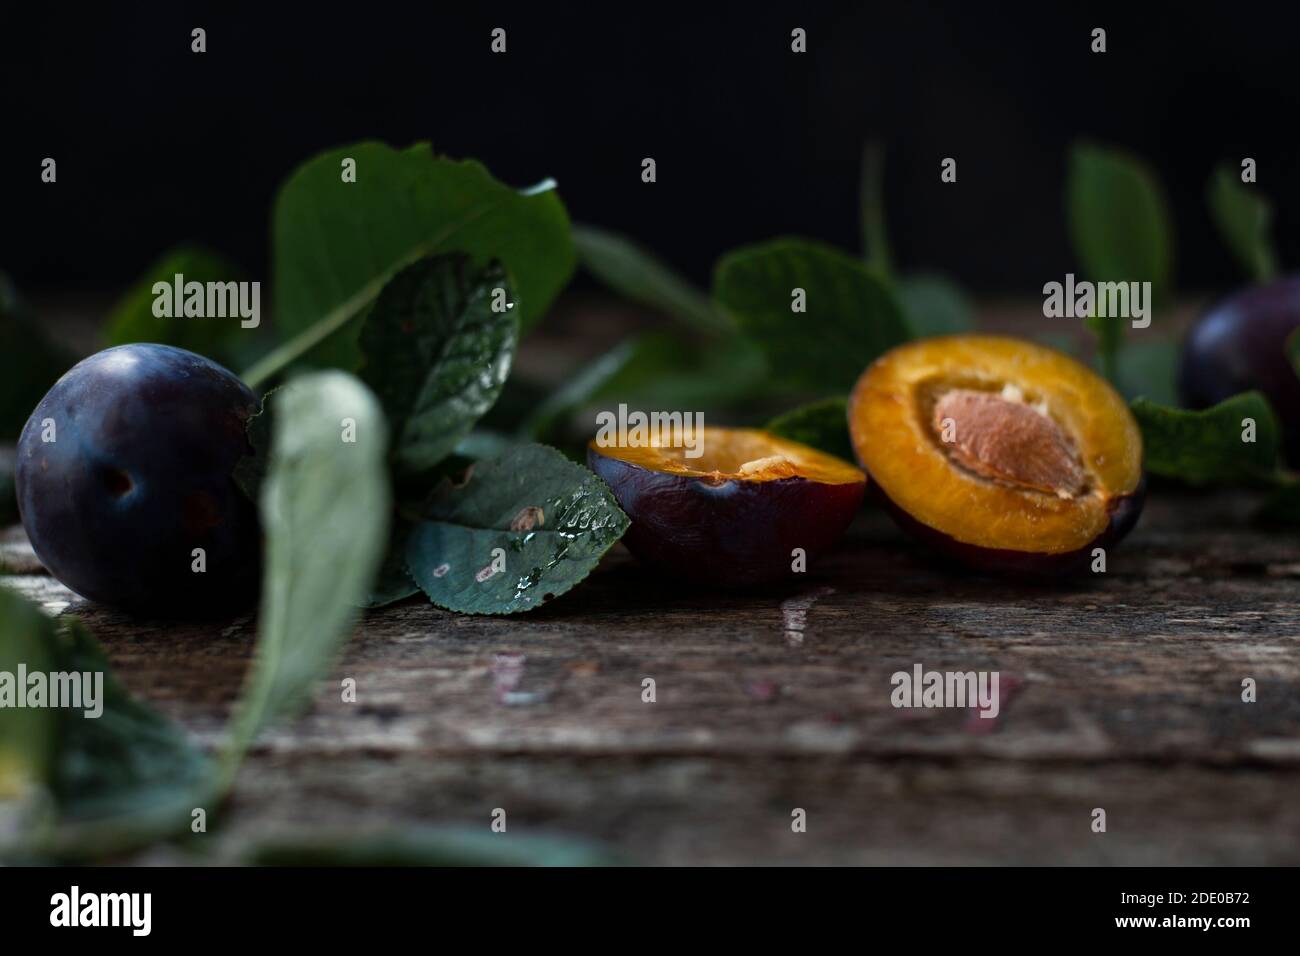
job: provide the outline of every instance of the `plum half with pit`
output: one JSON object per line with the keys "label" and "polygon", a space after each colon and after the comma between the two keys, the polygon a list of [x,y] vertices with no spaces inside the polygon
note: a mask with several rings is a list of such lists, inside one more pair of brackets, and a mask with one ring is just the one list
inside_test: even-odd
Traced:
{"label": "plum half with pit", "polygon": [[1127,534],[1140,515],[1144,494],[1141,436],[1136,421],[1119,394],[1091,370],[1063,354],[1023,340],[997,336],[963,335],[928,339],[900,346],[880,357],[862,374],[849,399],[850,440],[878,495],[901,526],[945,554],[978,570],[1032,577],[1048,577],[1088,568],[1095,548],[1109,548]]}
{"label": "plum half with pit", "polygon": [[244,428],[259,406],[256,396],[228,370],[200,355],[165,345],[133,344],[108,349],[83,360],[59,379],[34,410],[23,431],[17,448],[16,483],[19,511],[35,553],[50,572],[72,590],[93,601],[137,611],[173,616],[208,616],[245,609],[255,596],[260,566],[260,534],[256,509],[231,476],[241,456],[252,452]]}
{"label": "plum half with pit", "polygon": [[1281,419],[1288,459],[1292,465],[1300,466],[1300,379],[1287,353],[1287,342],[1300,326],[1300,275],[1243,290],[1216,303],[1194,324],[1185,340],[1178,383],[1184,403],[1191,408],[1206,408],[1247,390],[1259,390],[1267,397]]}
{"label": "plum half with pit", "polygon": [[696,436],[701,456],[688,458],[685,448],[630,443],[624,435],[604,447],[593,440],[588,449],[588,466],[607,483],[632,522],[622,541],[639,558],[664,572],[701,584],[740,588],[797,578],[811,561],[839,539],[861,506],[866,478],[862,471],[841,459],[761,430],[704,428]]}

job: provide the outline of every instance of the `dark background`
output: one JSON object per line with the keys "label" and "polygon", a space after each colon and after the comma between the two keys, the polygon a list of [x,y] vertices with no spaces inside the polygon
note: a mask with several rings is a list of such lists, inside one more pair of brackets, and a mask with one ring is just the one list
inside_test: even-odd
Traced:
{"label": "dark background", "polygon": [[[499,178],[519,186],[553,175],[574,219],[612,227],[636,237],[702,282],[719,254],[739,244],[793,232],[859,249],[857,182],[861,142],[874,137],[888,145],[888,206],[895,257],[904,269],[941,268],[978,293],[1037,296],[1043,282],[1072,269],[1062,198],[1068,145],[1081,138],[1127,147],[1157,166],[1175,211],[1179,285],[1197,291],[1233,284],[1240,275],[1216,238],[1204,205],[1205,181],[1216,162],[1255,156],[1262,189],[1276,201],[1282,263],[1300,261],[1300,198],[1295,128],[1300,116],[1293,23],[1259,5],[1078,7],[954,4],[431,4],[390,7],[368,2],[355,5],[206,5],[7,8],[0,16],[0,86],[3,98],[0,263],[27,292],[117,291],[172,244],[195,239],[225,253],[256,275],[267,275],[268,213],[276,186],[298,162],[319,149],[370,137],[401,145],[426,138],[448,155],[480,157]],[[1092,27],[1107,27],[1109,53],[1089,53]],[[958,159],[958,184],[938,182],[943,156]],[[57,186],[38,181],[44,156],[58,159]],[[489,52],[491,28],[508,29],[508,54]],[[190,28],[208,29],[208,53],[190,53]],[[809,53],[790,53],[790,29],[808,30]],[[657,159],[658,183],[640,182],[640,159]]]}

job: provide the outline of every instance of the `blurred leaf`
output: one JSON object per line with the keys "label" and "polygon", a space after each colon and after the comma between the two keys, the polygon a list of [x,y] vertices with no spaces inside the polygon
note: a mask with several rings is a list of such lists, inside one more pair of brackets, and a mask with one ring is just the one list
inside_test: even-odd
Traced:
{"label": "blurred leaf", "polygon": [[584,365],[540,404],[519,428],[520,434],[535,439],[542,439],[550,434],[557,422],[574,413],[584,404],[591,401],[595,395],[622,371],[637,354],[643,340],[639,338],[629,338]]}
{"label": "blurred leaf", "polygon": [[148,816],[159,810],[174,819],[178,807],[184,823],[189,823],[189,811],[207,778],[210,763],[178,727],[141,702],[135,700],[112,676],[108,661],[88,631],[74,620],[61,631],[59,660],[53,670],[76,673],[103,672],[103,715],[89,720],[78,711],[60,711],[62,726],[58,772],[54,792],[65,817],[75,820],[105,819],[120,816]]}
{"label": "blurred leaf", "polygon": [[681,411],[732,407],[773,391],[764,357],[756,345],[736,333],[713,343],[697,343],[666,333],[648,333],[637,338],[632,354],[591,396],[592,401],[613,404],[624,402],[633,407]]}
{"label": "blurred leaf", "polygon": [[20,300],[9,278],[0,272],[0,441],[12,441],[17,439],[33,409],[58,378],[74,364],[73,357],[47,340]]}
{"label": "blurred leaf", "polygon": [[[899,304],[887,286],[861,262],[829,246],[800,239],[779,239],[731,252],[720,261],[715,271],[714,296],[736,319],[740,327],[765,352],[773,380],[823,390],[849,388],[868,365],[882,353],[912,337]],[[806,292],[806,313],[791,311],[796,288]]]}
{"label": "blurred leaf", "polygon": [[17,503],[15,479],[15,457],[10,449],[0,449],[0,528],[18,523],[20,519]]}
{"label": "blurred leaf", "polygon": [[520,443],[520,439],[514,436],[483,429],[476,429],[467,435],[457,444],[453,458],[463,461],[463,465],[457,469],[458,462],[449,458],[443,463],[451,468],[458,470],[478,459],[496,457],[515,445]]}
{"label": "blurred leaf", "polygon": [[1090,281],[1151,281],[1156,303],[1163,303],[1170,292],[1173,260],[1173,228],[1167,204],[1157,178],[1148,166],[1126,152],[1082,143],[1072,149],[1068,185],[1068,207],[1070,228],[1075,250]]}
{"label": "blurred leaf", "polygon": [[1174,341],[1132,342],[1118,355],[1118,375],[1119,389],[1126,399],[1143,397],[1157,404],[1172,407],[1179,406],[1177,379],[1180,356],[1179,346]]}
{"label": "blurred leaf", "polygon": [[619,864],[618,858],[604,848],[586,841],[557,836],[521,835],[513,832],[493,833],[483,828],[420,827],[361,834],[346,833],[328,834],[299,839],[280,839],[266,842],[254,848],[246,862],[255,866],[334,867],[475,867],[479,866],[546,867],[608,866]]}
{"label": "blurred leaf", "polygon": [[[1142,430],[1146,470],[1155,475],[1178,479],[1192,485],[1273,483],[1277,477],[1280,432],[1275,415],[1264,396],[1257,392],[1245,392],[1202,411],[1188,411],[1162,406],[1142,398],[1133,403],[1133,412]],[[1242,441],[1247,418],[1255,422],[1255,441]]]}
{"label": "blurred leaf", "polygon": [[122,296],[109,314],[105,334],[107,347],[139,342],[173,345],[211,358],[225,365],[238,367],[253,350],[249,342],[261,329],[243,329],[237,313],[226,318],[177,316],[169,318],[155,316],[153,310],[156,297],[153,290],[155,283],[164,282],[171,288],[177,274],[183,275],[185,282],[241,282],[246,278],[241,270],[216,254],[200,248],[182,247],[171,251],[152,265],[138,281]]}
{"label": "blurred leaf", "polygon": [[[1125,152],[1084,143],[1075,146],[1071,154],[1067,188],[1067,204],[1070,230],[1075,251],[1088,280],[1095,282],[1151,282],[1152,300],[1156,308],[1165,304],[1172,292],[1173,230],[1167,204],[1156,176],[1146,165]],[[1117,374],[1116,362],[1127,318],[1093,316],[1086,321],[1098,338],[1103,370],[1113,382]]]}
{"label": "blurred leaf", "polygon": [[944,277],[932,274],[917,274],[899,279],[897,286],[897,293],[908,324],[917,337],[923,337],[958,334],[970,331],[974,328],[974,309],[957,285]]}
{"label": "blurred leaf", "polygon": [[58,859],[92,859],[133,849],[187,829],[192,809],[208,799],[210,762],[174,724],[134,698],[115,680],[104,654],[85,628],[73,619],[55,623],[31,603],[0,588],[0,671],[15,675],[21,664],[28,674],[65,674],[77,677],[90,673],[98,684],[78,707],[0,707],[0,817],[18,816],[18,827],[1,826],[4,856]]}
{"label": "blurred leaf", "polygon": [[1207,202],[1213,219],[1226,245],[1256,282],[1266,282],[1277,275],[1277,261],[1270,236],[1273,211],[1271,203],[1255,186],[1243,183],[1238,172],[1226,166],[1216,169],[1207,186]]}
{"label": "blurred leaf", "polygon": [[591,226],[574,226],[573,237],[582,266],[611,288],[631,300],[660,310],[702,331],[717,332],[730,329],[730,321],[716,309],[707,296],[688,282],[646,249],[623,236]]}
{"label": "blurred leaf", "polygon": [[627,528],[628,522],[605,483],[585,468],[569,461],[555,449],[540,445],[517,445],[498,458],[477,462],[462,485],[444,485],[441,493],[427,508],[426,519],[413,530],[407,553],[407,570],[434,604],[454,611],[477,614],[506,614],[529,610],[563,594],[584,579]]}
{"label": "blurred leaf", "polygon": [[369,608],[383,607],[419,593],[419,588],[406,569],[406,550],[412,523],[397,518],[393,524],[384,558],[376,575],[375,581],[365,599],[361,602],[362,606]]}
{"label": "blurred leaf", "polygon": [[[377,142],[362,142],[324,152],[297,168],[280,190],[275,203],[272,232],[277,327],[295,340],[248,374],[246,381],[262,382],[308,346],[315,349],[308,361],[354,369],[359,315],[394,274],[419,259],[445,252],[467,253],[478,265],[499,260],[513,280],[524,330],[535,324],[570,278],[576,259],[567,214],[550,181],[519,192],[496,181],[480,163],[434,156],[427,142],[400,151]],[[356,160],[356,183],[343,183],[340,166],[346,157]]]}
{"label": "blurred leaf", "polygon": [[[298,377],[270,397],[272,439],[268,470],[261,487],[261,516],[266,545],[258,640],[254,665],[233,721],[224,763],[224,786],[228,786],[246,749],[260,730],[277,717],[294,712],[332,663],[336,652],[350,634],[356,607],[366,601],[381,563],[389,525],[390,495],[386,467],[387,429],[377,400],[359,381],[344,372],[329,371]],[[355,422],[354,442],[344,441],[343,420]]]}
{"label": "blurred leaf", "polygon": [[847,398],[835,397],[798,407],[773,419],[766,425],[766,429],[788,439],[802,443],[852,462],[857,461],[849,436],[847,416]]}
{"label": "blurred leaf", "polygon": [[865,257],[869,265],[882,277],[890,276],[892,269],[884,196],[884,149],[881,143],[868,143],[863,146],[860,170],[859,195],[859,209]]}
{"label": "blurred leaf", "polygon": [[[10,700],[0,710],[0,801],[18,800],[37,787],[54,789],[62,719],[60,711],[50,708],[18,708]],[[59,668],[53,666],[61,647],[58,642],[54,622],[40,611],[38,607],[10,590],[0,587],[0,673],[16,675],[20,664],[32,672],[49,673]],[[26,688],[14,688],[19,693],[25,693]]]}
{"label": "blurred leaf", "polygon": [[1266,499],[1257,516],[1262,523],[1271,526],[1300,526],[1300,481],[1293,476],[1288,476],[1281,480],[1278,487],[1274,489]]}
{"label": "blurred leaf", "polygon": [[496,400],[510,370],[518,338],[518,321],[513,311],[494,311],[493,300],[502,289],[507,303],[515,300],[508,280],[498,264],[476,268],[466,256],[448,255],[423,260],[402,271],[386,286],[365,319],[359,342],[364,360],[359,374],[379,399],[393,435],[391,456],[398,476],[424,473],[448,455]]}
{"label": "blurred leaf", "polygon": [[1076,357],[1078,349],[1078,344],[1076,336],[1066,332],[1052,331],[1038,331],[1025,336],[1031,340],[1039,344],[1063,353],[1072,357]]}

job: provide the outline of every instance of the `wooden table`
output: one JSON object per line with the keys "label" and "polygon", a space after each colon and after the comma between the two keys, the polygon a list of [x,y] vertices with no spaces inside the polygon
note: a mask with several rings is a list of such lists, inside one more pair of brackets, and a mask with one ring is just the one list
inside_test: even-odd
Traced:
{"label": "wooden table", "polygon": [[[1030,588],[944,568],[872,510],[796,590],[744,596],[691,592],[648,575],[620,546],[580,589],[531,614],[505,619],[456,616],[415,600],[364,616],[336,671],[358,682],[358,703],[340,703],[337,680],[322,684],[309,714],[264,736],[241,772],[230,809],[211,836],[218,857],[235,858],[248,841],[309,831],[452,823],[488,828],[494,808],[506,809],[510,832],[561,832],[602,840],[636,861],[660,864],[793,863],[878,864],[1297,864],[1300,853],[1300,536],[1250,528],[1247,497],[1156,492],[1135,534],[1110,556],[1109,572],[1064,587]],[[3,579],[56,611],[81,615],[104,645],[122,681],[209,744],[218,741],[254,646],[251,620],[202,627],[142,621],[84,604],[44,574],[22,573]],[[902,710],[890,706],[890,675],[919,663],[932,670],[998,670],[1003,684],[1002,713],[992,722],[958,710]],[[2,553],[11,570],[26,570],[21,530],[10,530]],[[1092,832],[1092,810],[1106,809],[1107,833]],[[807,832],[791,832],[793,809],[807,811]],[[1258,685],[1258,703],[1240,699],[1247,676]],[[641,700],[646,677],[656,681],[656,703]],[[154,851],[143,860],[166,863],[171,853]]]}

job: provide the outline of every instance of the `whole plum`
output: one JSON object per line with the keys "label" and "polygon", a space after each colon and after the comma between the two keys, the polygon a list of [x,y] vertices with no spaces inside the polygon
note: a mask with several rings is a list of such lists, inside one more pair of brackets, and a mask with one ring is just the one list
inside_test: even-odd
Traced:
{"label": "whole plum", "polygon": [[1300,326],[1300,275],[1247,289],[1216,302],[1193,326],[1186,339],[1182,357],[1179,385],[1184,403],[1193,408],[1205,408],[1251,388],[1263,392],[1280,416],[1288,458],[1294,464],[1300,464],[1300,380],[1286,353],[1286,341]]}
{"label": "whole plum", "polygon": [[255,596],[260,566],[260,535],[256,509],[231,478],[236,462],[251,451],[244,427],[259,406],[256,396],[227,369],[197,354],[160,344],[130,344],[102,351],[77,364],[50,389],[27,421],[18,444],[16,484],[20,515],[35,552],[51,573],[76,593],[94,601],[138,611],[173,616],[206,616],[243,610]]}

